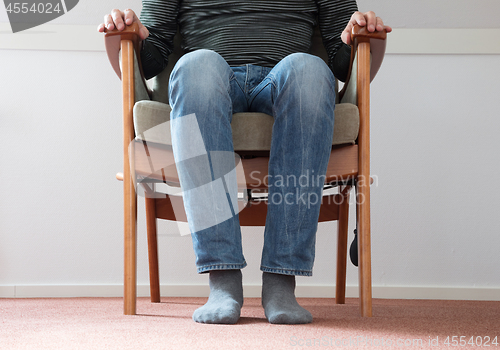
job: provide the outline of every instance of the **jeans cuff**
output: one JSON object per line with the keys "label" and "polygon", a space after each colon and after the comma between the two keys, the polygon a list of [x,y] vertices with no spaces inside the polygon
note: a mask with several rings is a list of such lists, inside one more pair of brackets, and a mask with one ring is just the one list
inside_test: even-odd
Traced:
{"label": "jeans cuff", "polygon": [[260,270],[264,272],[280,274],[286,275],[303,276],[312,276],[312,270],[300,270],[294,269],[278,268],[274,268],[263,266],[261,264]]}
{"label": "jeans cuff", "polygon": [[206,273],[213,270],[231,270],[242,269],[247,266],[247,264],[245,260],[243,263],[239,264],[221,264],[209,265],[198,267],[197,266],[197,271],[199,274],[204,273]]}

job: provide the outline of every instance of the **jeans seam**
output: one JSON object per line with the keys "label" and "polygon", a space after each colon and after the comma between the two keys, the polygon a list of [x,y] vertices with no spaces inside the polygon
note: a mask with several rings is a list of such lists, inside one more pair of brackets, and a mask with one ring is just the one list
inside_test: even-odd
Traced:
{"label": "jeans seam", "polygon": [[219,269],[223,270],[225,269],[229,270],[230,269],[241,269],[247,266],[247,264],[245,260],[241,263],[222,263],[206,265],[201,266],[197,266],[197,269],[198,273]]}
{"label": "jeans seam", "polygon": [[[261,91],[263,91],[270,83],[272,86],[272,81],[270,81],[270,82],[262,86],[261,85],[260,91],[259,89],[256,93],[255,87],[252,91],[252,92],[249,97],[250,99],[248,102],[249,105],[253,105],[252,104],[254,100]],[[265,81],[267,78],[267,77],[261,81],[261,83]],[[274,110],[274,105],[273,108]],[[259,85],[260,87],[260,84]]]}
{"label": "jeans seam", "polygon": [[261,265],[261,270],[264,272],[270,272],[271,270],[276,271],[290,272],[296,274],[296,275],[300,275],[311,276],[312,274],[312,270],[291,269],[289,268],[274,268],[263,265]]}
{"label": "jeans seam", "polygon": [[267,76],[267,79],[268,77],[271,83],[275,89],[277,88],[277,84],[275,80],[276,79],[274,75],[270,72]]}
{"label": "jeans seam", "polygon": [[234,80],[236,80],[237,83],[236,77],[233,71],[231,71],[231,74],[229,78],[228,91],[227,91],[229,94],[230,95],[231,86],[231,82]]}

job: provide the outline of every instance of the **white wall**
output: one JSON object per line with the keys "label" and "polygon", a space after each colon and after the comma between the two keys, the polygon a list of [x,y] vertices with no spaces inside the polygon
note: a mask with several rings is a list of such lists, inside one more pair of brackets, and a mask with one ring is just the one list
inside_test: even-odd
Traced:
{"label": "white wall", "polygon": [[[498,219],[500,188],[496,176],[500,170],[498,158],[500,123],[498,118],[500,82],[500,55],[445,55],[430,51],[425,54],[396,54],[399,44],[388,53],[384,65],[372,85],[372,172],[379,181],[372,191],[372,246],[374,295],[381,297],[422,297],[500,299],[499,265],[500,225]],[[0,31],[0,173],[3,189],[0,199],[0,296],[113,295],[121,292],[122,274],[122,185],[113,175],[121,169],[121,130],[120,83],[109,66],[98,35],[81,33],[96,42],[97,51],[64,51],[66,45],[61,41],[58,50],[31,50],[36,44],[49,39],[53,28],[48,25],[17,34],[9,34],[6,25]],[[378,12],[396,28],[393,37],[398,38],[397,28],[498,28],[498,24],[485,21],[485,14],[499,12],[498,1],[428,1],[421,2],[377,1]],[[206,276],[196,275],[190,236],[181,237],[174,226],[162,223],[159,240],[162,285],[206,284]],[[319,224],[316,268],[312,278],[298,278],[304,295],[323,295],[321,291],[330,292],[335,280],[336,224]],[[249,265],[244,271],[244,284],[257,286],[260,282],[259,266],[263,229],[246,227],[243,232],[244,250]],[[92,25],[100,22],[105,9],[102,2],[81,0],[75,9],[53,22],[71,30],[71,24]],[[147,284],[145,224],[141,197],[139,216],[139,284]],[[140,8],[140,1],[108,1],[106,6]],[[348,286],[357,286],[357,270],[349,265]],[[21,51],[8,46],[14,36],[27,43]],[[362,10],[369,9],[371,2],[358,1]],[[354,227],[354,213],[352,209],[350,232]],[[0,9],[0,22],[8,20]],[[349,293],[354,296],[356,288],[349,288]],[[259,290],[248,289],[253,296]]]}

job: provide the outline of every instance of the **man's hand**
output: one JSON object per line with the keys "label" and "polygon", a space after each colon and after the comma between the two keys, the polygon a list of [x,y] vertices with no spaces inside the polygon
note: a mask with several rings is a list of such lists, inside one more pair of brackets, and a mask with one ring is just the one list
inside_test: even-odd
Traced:
{"label": "man's hand", "polygon": [[117,30],[121,31],[125,29],[126,25],[130,25],[135,22],[139,24],[139,35],[142,40],[146,39],[149,35],[149,31],[141,22],[133,10],[128,9],[121,11],[118,9],[113,9],[110,14],[104,15],[104,23],[101,23],[97,28],[99,32],[104,32],[106,27],[107,30],[112,30],[116,28]]}
{"label": "man's hand", "polygon": [[341,35],[341,38],[343,42],[349,45],[351,44],[351,32],[354,25],[357,24],[362,27],[366,26],[369,32],[380,31],[385,29],[388,33],[392,31],[392,28],[388,26],[384,26],[384,24],[381,18],[376,16],[373,10],[365,13],[357,12],[354,13],[351,18]]}

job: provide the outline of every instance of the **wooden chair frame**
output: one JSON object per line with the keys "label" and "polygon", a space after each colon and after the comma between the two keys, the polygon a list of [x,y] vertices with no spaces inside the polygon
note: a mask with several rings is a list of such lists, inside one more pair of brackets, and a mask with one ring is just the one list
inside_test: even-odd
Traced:
{"label": "wooden chair frame", "polygon": [[[362,316],[372,317],[371,255],[370,224],[370,83],[381,65],[385,51],[386,31],[370,33],[364,28],[355,26],[352,33],[352,43],[351,71],[357,70],[356,79],[349,79],[341,93],[341,97],[349,94],[359,108],[360,126],[357,144],[332,148],[326,183],[335,183],[340,186],[339,193],[328,195],[328,206],[323,199],[319,221],[338,221],[338,244],[336,290],[336,303],[345,304],[345,293],[348,229],[349,194],[353,184],[356,189],[356,198],[363,198],[356,201],[358,242],[360,311]],[[139,53],[140,43],[137,24],[133,24],[122,31],[110,31],[105,34],[105,44],[111,64],[122,81],[123,107],[123,173],[117,174],[118,180],[123,180],[124,196],[124,314],[131,315],[136,314],[137,252],[137,174],[141,168],[141,159],[134,156],[133,146],[135,138],[133,119],[133,109],[135,102],[134,50]],[[156,198],[153,186],[143,183],[146,193],[146,212],[150,273],[151,302],[160,302],[156,224],[157,218],[172,220],[184,219],[175,216],[171,205],[182,205],[171,201],[181,201],[181,198]],[[265,217],[263,206],[250,202],[240,213],[240,222],[242,226],[264,225]],[[263,178],[267,172],[267,157],[243,159],[245,174],[256,170],[263,174],[259,184],[246,184],[248,188],[265,188]],[[348,92],[353,83],[356,87],[354,91]],[[175,169],[171,176],[175,181],[176,175]],[[159,151],[150,147],[149,152]],[[121,55],[121,70],[119,61]]]}

